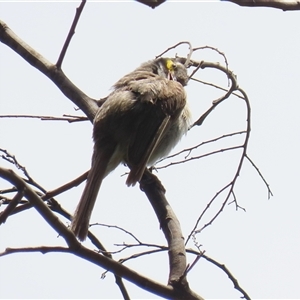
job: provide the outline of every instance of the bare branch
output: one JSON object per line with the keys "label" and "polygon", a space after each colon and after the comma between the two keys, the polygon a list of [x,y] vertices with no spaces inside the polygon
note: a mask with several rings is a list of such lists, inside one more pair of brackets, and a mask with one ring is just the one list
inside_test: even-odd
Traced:
{"label": "bare branch", "polygon": [[229,278],[232,282],[234,286],[235,289],[239,291],[243,294],[243,298],[249,300],[251,300],[250,296],[248,295],[244,289],[242,289],[238,282],[238,280],[236,279],[225,265],[220,263],[215,260],[204,254],[201,256],[208,261],[215,265],[225,272]]}
{"label": "bare branch", "polygon": [[45,220],[59,235],[63,236],[67,243],[71,248],[78,248],[80,244],[76,239],[73,233],[65,227],[65,226],[51,211],[38,195],[31,189],[29,185],[27,185],[25,181],[17,175],[11,170],[8,170],[0,167],[0,176],[14,185],[19,191],[23,191],[24,195],[31,203],[35,208],[42,216]]}
{"label": "bare branch", "polygon": [[[146,289],[162,297],[174,299],[176,295],[176,291],[174,291],[172,287],[162,285],[147,278],[131,270],[125,266],[111,259],[107,258],[102,255],[97,254],[97,253],[82,246],[76,252],[70,248],[62,247],[52,247],[42,246],[40,247],[35,247],[13,248],[8,248],[3,252],[0,253],[0,257],[3,256],[16,253],[33,252],[40,252],[44,254],[54,252],[60,252],[71,253],[76,255],[99,266],[103,267],[114,273],[119,273],[119,276],[123,277],[143,288],[147,287]],[[189,299],[203,299],[201,298],[186,298]]]}
{"label": "bare branch", "polygon": [[[217,192],[214,197],[210,200],[206,206],[206,207],[202,212],[198,218],[194,226],[187,239],[186,240],[185,245],[187,245],[191,237],[194,237],[195,234],[201,232],[201,231],[204,227],[198,230],[196,230],[202,218],[206,212],[210,207],[211,205],[218,196],[229,187],[230,187],[232,183],[229,183]],[[224,203],[221,208],[222,210],[225,205]],[[206,224],[205,228],[207,226]]]}
{"label": "bare branch", "polygon": [[61,51],[59,58],[56,64],[57,69],[61,69],[61,66],[65,55],[71,40],[75,32],[75,29],[79,20],[81,14],[86,3],[86,0],[82,0],[81,4],[80,5],[76,10],[76,13],[71,27],[68,35]]}
{"label": "bare branch", "polygon": [[188,41],[182,41],[168,48],[154,58],[158,58],[160,57],[171,50],[176,48],[181,45],[186,44],[189,46],[189,53],[188,53],[186,58],[179,57],[175,57],[180,60],[181,60],[185,67],[189,67],[190,61],[193,51],[193,49],[191,43]]}
{"label": "bare branch", "polygon": [[156,167],[155,169],[163,169],[168,167],[173,166],[184,163],[194,160],[196,160],[219,153],[224,153],[222,152],[230,151],[238,149],[243,148],[243,145],[236,145],[238,146],[234,146],[221,149],[214,151],[209,152],[202,155],[195,156],[187,158],[186,158],[183,160],[172,162],[169,163],[165,165]]}
{"label": "bare branch", "polygon": [[200,50],[209,49],[214,51],[221,55],[224,59],[227,71],[228,71],[228,61],[226,56],[224,52],[221,51],[215,47],[214,47],[207,45],[206,46],[202,46],[198,47],[192,49],[193,52],[196,51]]}
{"label": "bare branch", "polygon": [[[201,83],[205,85],[208,85],[217,89],[223,90],[223,91],[227,92],[228,89],[226,89],[210,82],[208,82],[195,78],[191,78],[189,79],[200,83]],[[244,98],[240,95],[234,92],[231,94],[239,98],[243,99]]]}
{"label": "bare branch", "polygon": [[147,196],[156,214],[159,221],[161,227],[167,240],[169,248],[169,261],[170,265],[169,284],[174,285],[181,284],[183,289],[187,288],[186,283],[187,285],[186,278],[183,283],[183,281],[181,281],[181,277],[184,273],[186,268],[186,256],[184,244],[184,241],[179,222],[170,205],[167,201],[164,194],[165,190],[157,178],[147,170],[146,170],[140,183],[140,186]]}
{"label": "bare branch", "polygon": [[54,190],[46,192],[45,195],[42,196],[42,199],[45,200],[52,198],[70,189],[77,186],[83,182],[85,180],[86,180],[88,173],[88,171],[86,172],[75,179],[69,182]]}
{"label": "bare branch", "polygon": [[18,205],[22,198],[24,194],[24,192],[22,191],[18,191],[18,192],[13,199],[9,203],[5,210],[2,212],[0,212],[0,225],[5,222],[8,217],[15,208]]}
{"label": "bare branch", "polygon": [[223,72],[227,75],[231,82],[231,86],[225,95],[213,101],[212,105],[197,121],[196,120],[192,126],[192,127],[196,125],[198,126],[202,125],[202,124],[207,116],[214,110],[214,108],[230,96],[238,87],[237,83],[236,78],[232,71],[228,70],[228,68],[224,67],[217,63],[205,62],[204,61],[200,62],[195,61],[191,61],[191,62],[194,67],[203,69],[208,68],[212,68],[217,69]]}
{"label": "bare branch", "polygon": [[141,182],[141,188],[146,194],[156,214],[162,229],[168,242],[169,248],[170,271],[169,278],[169,283],[178,282],[184,271],[186,267],[186,258],[183,240],[183,235],[182,235],[179,222],[166,199],[164,195],[165,191],[161,184],[155,176],[149,172],[145,172],[145,173]]}
{"label": "bare branch", "polygon": [[21,164],[19,162],[16,157],[8,152],[7,150],[3,149],[0,148],[0,151],[4,153],[1,157],[10,163],[14,165],[17,169],[21,170],[27,179],[24,179],[24,181],[36,187],[41,190],[41,191],[46,192],[30,175],[26,168]]}
{"label": "bare branch", "polygon": [[90,224],[90,227],[95,226],[100,226],[110,228],[114,228],[124,232],[132,237],[137,243],[141,244],[141,243],[137,237],[132,233],[121,227],[116,225],[111,225],[99,223],[93,223],[95,224]]}
{"label": "bare branch", "polygon": [[[162,285],[143,276],[137,273],[117,262],[96,252],[85,247],[78,242],[74,235],[51,211],[38,195],[27,185],[23,179],[18,176],[12,171],[0,167],[0,176],[14,185],[19,190],[24,191],[24,195],[32,204],[36,209],[49,224],[52,227],[64,238],[69,246],[69,249],[65,248],[53,248],[55,252],[57,249],[71,253],[104,268],[117,275],[126,279],[143,288],[147,287],[146,289],[151,292],[162,297],[174,299],[178,297],[178,291],[173,288],[174,287]],[[189,290],[181,291],[184,295],[184,299],[199,299],[204,299]],[[50,247],[46,249],[50,251]]]}
{"label": "bare branch", "polygon": [[[237,203],[234,192],[234,187],[241,170],[243,163],[247,153],[247,149],[248,143],[250,137],[251,125],[251,109],[249,100],[246,93],[240,88],[236,89],[241,93],[246,104],[247,110],[247,116],[246,120],[247,124],[245,140],[242,146],[240,146],[243,150],[241,156],[236,172],[231,182],[226,185],[216,193],[216,194],[209,202],[206,207],[200,215],[195,224],[187,239],[185,244],[187,244],[191,237],[195,237],[195,235],[199,233],[208,226],[212,224],[216,218],[220,215],[228,201],[231,195],[233,196],[233,203],[235,203],[237,208],[241,208]],[[204,225],[199,229],[196,230],[200,221],[210,206],[220,194],[228,189],[228,191],[224,201],[219,209],[209,222]]]}
{"label": "bare branch", "polygon": [[[166,246],[160,246],[156,244],[146,243],[144,243],[140,242],[142,243],[132,244],[125,243],[117,244],[119,243],[114,244],[115,246],[122,247],[121,249],[110,253],[120,253],[130,248],[141,247],[150,247],[159,248],[160,250],[164,249],[165,250],[167,249],[168,251],[168,247]],[[141,253],[136,253],[132,255],[131,258],[134,258],[135,255],[137,255],[136,257],[142,256],[139,254]],[[146,254],[149,252],[147,251],[146,252],[142,252]],[[149,253],[152,253],[153,249],[152,251],[151,249]],[[158,251],[155,250],[153,253]],[[123,261],[123,259],[120,260]]]}
{"label": "bare branch", "polygon": [[53,247],[42,246],[38,247],[31,247],[13,248],[6,248],[5,251],[1,252],[0,253],[0,257],[3,256],[10,255],[8,254],[23,253],[27,253],[40,252],[43,254],[54,252],[65,252],[69,253],[70,252],[70,248],[62,247]]}
{"label": "bare branch", "polygon": [[[240,6],[253,7],[267,7],[279,9],[286,11],[300,10],[300,2],[298,1],[284,0],[220,0],[234,3]],[[152,8],[156,8],[163,3],[167,1],[165,0],[135,0]]]}
{"label": "bare branch", "polygon": [[97,101],[89,97],[73,84],[66,76],[61,69],[58,68],[47,60],[40,54],[18,37],[4,22],[0,21],[0,41],[5,44],[18,54],[34,67],[49,78],[62,92],[62,93],[74,103],[86,114],[90,121],[92,121],[98,108]]}
{"label": "bare branch", "polygon": [[255,164],[249,157],[246,153],[246,157],[247,159],[255,169],[258,173],[261,178],[265,184],[267,188],[268,192],[268,198],[269,200],[272,195],[273,197],[273,194],[270,188],[270,185],[269,185],[264,177],[257,166]]}
{"label": "bare branch", "polygon": [[[55,189],[51,191],[46,192],[46,190],[34,181],[25,180],[25,183],[26,182],[40,189],[44,194],[40,193],[41,192],[36,192],[41,198],[43,200],[49,200],[49,205],[52,211],[60,212],[60,214],[61,214],[70,220],[70,214],[62,208],[58,202],[52,197],[54,197],[76,186],[77,186],[87,178],[88,171],[84,173],[77,178],[68,183],[65,184],[60,187]],[[21,212],[31,208],[33,207],[31,203],[30,202],[26,202],[20,206],[16,207],[15,207],[13,211],[10,211],[10,215],[13,215]],[[16,190],[14,189],[10,189],[10,192],[14,192]],[[0,192],[3,193],[3,191]],[[23,202],[25,201],[20,201]]]}
{"label": "bare branch", "polygon": [[199,252],[192,249],[186,249],[187,252],[193,254],[197,256],[196,261],[198,257],[201,258],[203,258],[214,265],[221,269],[229,278],[232,282],[234,286],[235,289],[242,293],[243,297],[240,298],[251,300],[250,296],[247,293],[239,284],[238,281],[229,270],[225,265],[220,263],[214,259],[208,256],[203,252],[199,250]]}
{"label": "bare branch", "polygon": [[[82,175],[76,179],[52,191],[48,192],[41,197],[41,199],[46,200],[51,198],[49,202],[50,207],[52,211],[56,211],[70,220],[71,219],[71,215],[63,209],[59,203],[55,200],[52,197],[53,197],[79,184],[86,179],[88,172],[87,172]],[[31,203],[29,202],[22,206],[15,209],[14,208],[20,201],[14,201],[15,198],[22,198],[23,193],[18,192],[16,196],[9,204],[5,211],[0,214],[0,224],[5,221],[8,215],[16,213],[32,207]],[[110,258],[112,258],[111,256],[102,245],[90,231],[89,233],[89,237],[94,245],[95,245],[100,249],[102,254]],[[120,289],[124,299],[130,299],[127,292],[123,282],[121,278],[117,275],[115,275],[116,283]],[[31,180],[29,181],[33,181],[27,172],[25,168],[19,164],[15,157],[10,155],[6,150],[5,154],[9,157],[11,162],[19,168],[21,168]]]}
{"label": "bare branch", "polygon": [[[230,134],[225,134],[209,140],[207,140],[189,148],[184,149],[178,152],[168,156],[158,161],[158,163],[166,159],[167,159],[178,156],[179,155],[186,152],[188,153],[185,158],[186,158],[190,155],[192,151],[204,145],[215,142],[219,140],[223,139],[237,135],[245,134],[247,132],[245,131],[237,131],[239,132],[228,133]],[[228,149],[223,149],[223,151],[226,151]],[[222,149],[218,150],[222,152]]]}
{"label": "bare branch", "polygon": [[[199,260],[200,258],[204,258],[205,259],[219,268],[226,274],[233,283],[234,284],[234,288],[241,292],[243,294],[243,298],[247,299],[251,299],[250,298],[246,292],[239,284],[237,280],[225,265],[220,263],[214,259],[210,257],[205,254],[205,251],[201,251],[197,246],[199,252],[192,249],[186,249],[186,252],[196,255],[196,257],[192,264],[186,269],[186,273],[190,272]],[[159,248],[157,249],[149,250],[142,252],[136,253],[125,258],[118,260],[122,263],[123,263],[129,260],[152,254],[157,253],[168,250],[168,247],[164,246],[150,244],[142,242],[141,243],[135,244],[126,244],[126,247],[130,248],[133,247],[150,247],[148,246]]]}
{"label": "bare branch", "polygon": [[296,1],[278,0],[226,0],[226,1],[234,3],[240,6],[253,7],[266,7],[280,9],[284,11],[287,11],[300,10],[300,1]]}
{"label": "bare branch", "polygon": [[81,121],[85,121],[89,119],[86,117],[81,116],[63,115],[63,117],[44,116],[25,115],[0,115],[0,118],[24,118],[39,119],[43,121],[66,121],[70,123],[78,122]]}
{"label": "bare branch", "polygon": [[205,251],[201,252],[197,255],[195,259],[191,265],[188,265],[187,270],[186,268],[186,273],[190,272],[200,259],[203,255],[205,252],[203,252]]}

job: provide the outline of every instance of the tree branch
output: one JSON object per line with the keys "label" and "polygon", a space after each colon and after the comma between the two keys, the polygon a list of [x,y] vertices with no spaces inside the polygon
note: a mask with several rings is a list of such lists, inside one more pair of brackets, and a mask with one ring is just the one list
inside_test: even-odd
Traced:
{"label": "tree branch", "polygon": [[[236,209],[241,208],[237,203],[234,193],[234,189],[236,182],[241,170],[244,160],[247,156],[247,148],[250,136],[251,126],[251,108],[249,100],[247,94],[240,88],[238,87],[235,89],[241,93],[245,102],[247,111],[246,120],[247,126],[245,139],[243,145],[238,147],[243,149],[239,163],[237,169],[233,178],[230,182],[217,192],[215,196],[210,200],[206,207],[200,215],[195,224],[186,241],[186,245],[192,236],[196,240],[195,235],[199,233],[204,229],[213,223],[214,221],[220,214],[223,210],[226,204],[228,203],[230,196],[233,196],[234,198],[233,202],[236,204]],[[209,209],[211,205],[220,194],[228,189],[228,191],[224,201],[219,209],[216,214],[212,217],[210,221],[204,225],[199,229],[196,230],[200,221],[205,213]]]}
{"label": "tree branch", "polygon": [[86,0],[82,0],[81,4],[80,5],[76,10],[75,18],[74,19],[68,35],[64,44],[58,60],[56,64],[57,68],[60,69],[67,50],[71,40],[75,32],[75,29],[79,20],[81,14],[86,3]]}
{"label": "tree branch", "polygon": [[[156,282],[132,270],[118,262],[112,259],[87,248],[80,244],[72,232],[56,217],[42,200],[30,187],[26,182],[11,170],[8,170],[0,167],[0,176],[15,186],[18,191],[23,191],[24,195],[31,203],[41,215],[49,225],[65,239],[69,247],[70,248],[64,248],[54,247],[52,251],[58,251],[69,252],[106,269],[114,274],[124,278],[142,288],[162,297],[173,299],[178,299],[178,290],[170,286],[166,286]],[[203,298],[190,291],[184,291],[184,299],[190,300],[202,300]],[[48,252],[52,249],[43,247],[43,250]],[[35,252],[34,248],[30,248]],[[19,250],[24,252],[24,247],[23,250]],[[14,253],[18,250],[15,250]]]}
{"label": "tree branch", "polygon": [[170,205],[165,197],[165,190],[156,176],[152,174],[146,169],[146,170],[140,183],[140,188],[145,192],[155,212],[168,243],[168,247],[170,270],[168,283],[178,290],[178,291],[183,297],[179,299],[188,299],[187,297],[193,294],[188,285],[186,278],[186,255],[183,234],[182,234],[179,222]]}
{"label": "tree branch", "polygon": [[240,6],[253,7],[266,7],[280,9],[284,11],[287,11],[300,10],[300,1],[296,1],[276,0],[222,0],[224,1],[231,2],[236,4]]}
{"label": "tree branch", "polygon": [[[268,7],[272,8],[281,9],[284,11],[287,11],[300,10],[300,3],[299,1],[277,0],[220,0],[234,3],[240,6],[253,7]],[[167,1],[165,0],[135,0],[152,8],[155,8]]]}
{"label": "tree branch", "polygon": [[45,220],[58,234],[64,237],[69,247],[73,248],[77,248],[81,245],[77,240],[72,232],[66,228],[66,227],[51,211],[43,201],[30,187],[25,181],[11,170],[5,169],[0,166],[0,176],[15,186],[19,191],[23,191],[24,196],[26,197]]}
{"label": "tree branch", "polygon": [[24,194],[24,192],[22,191],[18,191],[14,198],[9,202],[6,208],[3,212],[0,212],[0,225],[5,222],[8,217],[12,212],[15,208],[20,202],[21,201]]}
{"label": "tree branch", "polygon": [[191,61],[191,63],[194,67],[203,69],[208,68],[212,68],[217,69],[223,72],[227,75],[231,82],[231,86],[227,92],[221,97],[213,101],[212,105],[197,121],[196,120],[192,126],[192,127],[196,125],[198,126],[202,125],[202,124],[206,118],[215,108],[218,105],[230,96],[238,87],[236,79],[236,76],[226,67],[224,67],[217,63],[207,62],[201,61],[203,62]]}
{"label": "tree branch", "polygon": [[36,51],[17,36],[4,22],[0,20],[0,41],[5,44],[22,57],[26,61],[45,75],[59,88],[64,95],[68,98],[76,105],[86,114],[90,121],[92,121],[98,108],[97,101],[89,97],[73,84],[62,71]]}
{"label": "tree branch", "polygon": [[0,118],[24,118],[39,119],[43,121],[66,121],[70,123],[84,121],[88,120],[87,117],[82,116],[64,115],[61,117],[46,116],[38,115],[40,116],[34,115],[25,115],[21,114],[23,115],[0,115]]}

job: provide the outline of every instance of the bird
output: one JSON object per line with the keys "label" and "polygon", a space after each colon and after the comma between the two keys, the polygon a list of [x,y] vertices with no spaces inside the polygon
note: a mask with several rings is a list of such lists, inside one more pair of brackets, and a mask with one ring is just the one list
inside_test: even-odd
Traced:
{"label": "bird", "polygon": [[144,63],[115,83],[111,93],[97,111],[93,123],[93,134],[94,146],[91,165],[82,195],[71,222],[71,229],[77,238],[82,241],[86,239],[88,232],[90,219],[102,181],[112,171],[121,163],[127,165],[130,171],[126,181],[127,186],[133,186],[140,181],[147,166],[153,166],[155,162],[167,155],[187,132],[191,122],[191,113],[188,106],[186,93],[184,88],[187,84],[189,79],[186,66],[176,58],[159,57]]}

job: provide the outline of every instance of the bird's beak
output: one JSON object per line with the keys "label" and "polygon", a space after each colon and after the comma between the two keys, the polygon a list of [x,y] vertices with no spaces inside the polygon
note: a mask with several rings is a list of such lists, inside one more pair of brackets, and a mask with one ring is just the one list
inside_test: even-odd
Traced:
{"label": "bird's beak", "polygon": [[175,72],[169,71],[168,74],[168,79],[171,80],[176,81],[176,77],[174,73]]}

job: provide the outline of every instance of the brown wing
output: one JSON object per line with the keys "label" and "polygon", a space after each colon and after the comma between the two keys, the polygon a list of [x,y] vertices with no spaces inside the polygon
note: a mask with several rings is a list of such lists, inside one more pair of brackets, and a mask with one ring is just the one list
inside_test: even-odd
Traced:
{"label": "brown wing", "polygon": [[137,117],[135,129],[130,138],[127,156],[127,162],[131,170],[126,182],[127,185],[135,185],[141,178],[149,160],[154,152],[156,157],[161,156],[156,152],[156,147],[167,131],[171,128],[173,123],[177,120],[186,103],[186,96],[182,85],[177,82],[169,80],[159,77],[132,82],[129,86],[131,90],[135,95],[137,100],[136,106],[139,110]]}
{"label": "brown wing", "polygon": [[[131,170],[127,178],[126,183],[129,186],[134,186],[141,178],[143,174],[149,160],[159,142],[164,134],[168,125],[170,121],[170,116],[166,116],[162,121],[160,125],[157,129],[150,128],[150,130],[143,130],[143,138],[142,143],[137,140],[129,149],[128,157],[129,163],[128,163]],[[147,142],[145,144],[145,135],[153,133],[155,134],[150,137],[152,138],[147,138]],[[136,137],[138,138],[141,136],[137,133]]]}

